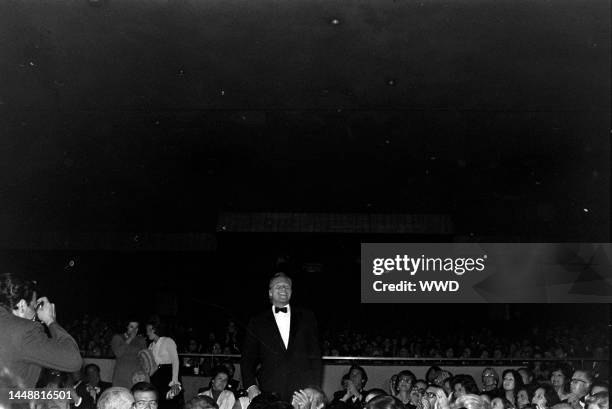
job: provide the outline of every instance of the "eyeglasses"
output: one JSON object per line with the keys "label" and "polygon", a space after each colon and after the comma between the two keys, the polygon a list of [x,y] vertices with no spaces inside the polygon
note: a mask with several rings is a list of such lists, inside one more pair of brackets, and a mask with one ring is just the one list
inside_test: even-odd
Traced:
{"label": "eyeglasses", "polygon": [[435,398],[437,397],[436,393],[432,392],[426,392],[426,396],[429,398]]}
{"label": "eyeglasses", "polygon": [[582,382],[586,384],[587,382],[587,381],[580,379],[576,378],[572,378],[571,381],[571,382],[575,383],[578,382]]}
{"label": "eyeglasses", "polygon": [[132,406],[137,409],[156,408],[158,407],[158,403],[156,400],[152,400],[148,401],[141,400],[139,401],[135,401]]}

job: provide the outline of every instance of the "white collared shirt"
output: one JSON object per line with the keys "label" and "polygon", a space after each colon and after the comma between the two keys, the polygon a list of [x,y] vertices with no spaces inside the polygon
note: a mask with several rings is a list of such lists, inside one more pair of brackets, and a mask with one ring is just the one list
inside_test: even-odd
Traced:
{"label": "white collared shirt", "polygon": [[290,326],[291,310],[289,305],[286,305],[287,309],[287,313],[279,312],[275,314],[275,308],[272,304],[272,311],[284,344],[287,349],[288,347],[289,338],[290,330]]}

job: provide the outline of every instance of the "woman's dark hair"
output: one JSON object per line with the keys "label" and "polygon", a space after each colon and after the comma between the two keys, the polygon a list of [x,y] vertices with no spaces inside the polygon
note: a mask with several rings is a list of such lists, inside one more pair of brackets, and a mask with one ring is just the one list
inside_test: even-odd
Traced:
{"label": "woman's dark hair", "polygon": [[432,383],[435,378],[436,375],[437,377],[437,373],[441,372],[442,370],[440,367],[436,366],[431,366],[427,371],[425,377],[427,383]]}
{"label": "woman's dark hair", "polygon": [[478,387],[474,379],[471,375],[463,374],[459,374],[452,377],[450,381],[450,385],[451,391],[454,391],[456,384],[461,384],[465,390],[467,394],[474,394],[478,395],[479,391]]}
{"label": "woman's dark hair", "polygon": [[132,386],[131,391],[132,395],[136,392],[154,392],[157,400],[158,398],[159,400],[159,395],[158,391],[156,387],[150,383],[146,382],[138,382]]}
{"label": "woman's dark hair", "polygon": [[[518,393],[521,391],[525,391],[527,394],[528,404],[532,404],[531,403],[533,396],[533,392],[532,385],[523,385],[523,386],[517,389],[516,389],[517,400],[518,399],[518,397]],[[518,406],[518,400],[517,401],[516,404],[517,408]]]}
{"label": "woman's dark hair", "polygon": [[544,396],[546,400],[546,406],[547,408],[551,408],[555,405],[561,402],[559,396],[555,390],[551,385],[547,384],[539,384],[535,390],[534,388],[534,395],[536,390],[540,388],[544,390]]}
{"label": "woman's dark hair", "polygon": [[501,379],[502,384],[501,389],[501,393],[505,398],[505,391],[503,388],[503,380],[507,374],[512,374],[514,379],[514,389],[512,390],[514,401],[514,405],[517,406],[517,391],[525,387],[524,386],[521,375],[517,370],[513,369],[507,369],[503,371]]}
{"label": "woman's dark hair", "polygon": [[569,387],[570,385],[571,379],[573,372],[572,368],[568,364],[561,362],[563,363],[556,363],[549,367],[551,376],[553,372],[560,371],[564,376],[563,393],[569,393],[570,389]]}
{"label": "woman's dark hair", "polygon": [[401,370],[397,375],[397,381],[394,386],[394,392],[397,394],[399,391],[398,386],[399,388],[399,379],[402,377],[406,377],[410,378],[410,382],[411,388],[417,382],[416,377],[412,371],[408,370]]}
{"label": "woman's dark hair", "polygon": [[228,377],[228,382],[230,379],[230,374],[228,368],[223,365],[217,365],[210,371],[211,381],[219,374],[222,373],[227,375]]}
{"label": "woman's dark hair", "polygon": [[0,274],[0,307],[4,307],[10,311],[16,309],[18,304],[21,299],[25,300],[29,305],[36,290],[36,282],[34,281],[25,280],[11,273]]}
{"label": "woman's dark hair", "polygon": [[158,316],[153,316],[147,321],[147,325],[151,325],[153,330],[155,334],[161,337],[162,336],[166,336],[167,334],[166,327],[164,323],[162,322]]}

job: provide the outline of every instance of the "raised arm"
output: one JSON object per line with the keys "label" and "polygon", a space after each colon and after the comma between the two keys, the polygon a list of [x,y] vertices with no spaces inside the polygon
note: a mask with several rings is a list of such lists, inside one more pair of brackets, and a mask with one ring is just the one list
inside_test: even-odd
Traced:
{"label": "raised arm", "polygon": [[74,372],[80,370],[82,364],[82,360],[78,346],[74,339],[56,322],[51,322],[48,327],[51,334],[51,339],[46,335],[41,325],[32,326],[25,334],[21,347],[23,359],[28,362],[35,363],[47,368],[54,369],[66,372]]}

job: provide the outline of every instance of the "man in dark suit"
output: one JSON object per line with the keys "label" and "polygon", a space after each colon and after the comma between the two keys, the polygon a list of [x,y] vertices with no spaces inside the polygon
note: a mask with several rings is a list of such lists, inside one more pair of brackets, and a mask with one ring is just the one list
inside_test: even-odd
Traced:
{"label": "man in dark suit", "polygon": [[[55,306],[46,297],[36,298],[35,282],[24,280],[12,274],[0,274],[0,368],[5,372],[0,379],[0,387],[17,388],[33,388],[38,380],[42,367],[67,372],[76,372],[81,368],[82,362],[78,346],[75,341],[55,320]],[[46,325],[51,336],[47,336],[42,324],[34,321],[36,317]]]}
{"label": "man in dark suit", "polygon": [[[311,311],[289,305],[292,293],[292,280],[283,273],[277,273],[271,279],[269,285],[269,297],[272,305],[270,309],[252,318],[248,325],[243,348],[241,367],[243,382],[251,399],[262,391],[277,393],[281,399],[290,402],[294,392],[309,385],[319,386],[321,379],[321,356],[316,319]],[[261,366],[256,375],[256,369]]]}
{"label": "man in dark suit", "polygon": [[95,364],[91,363],[91,364],[86,365],[84,369],[85,375],[84,381],[79,384],[76,388],[76,393],[82,400],[75,405],[80,409],[95,409],[100,396],[104,391],[112,386],[110,382],[105,382],[100,379],[100,368]]}

